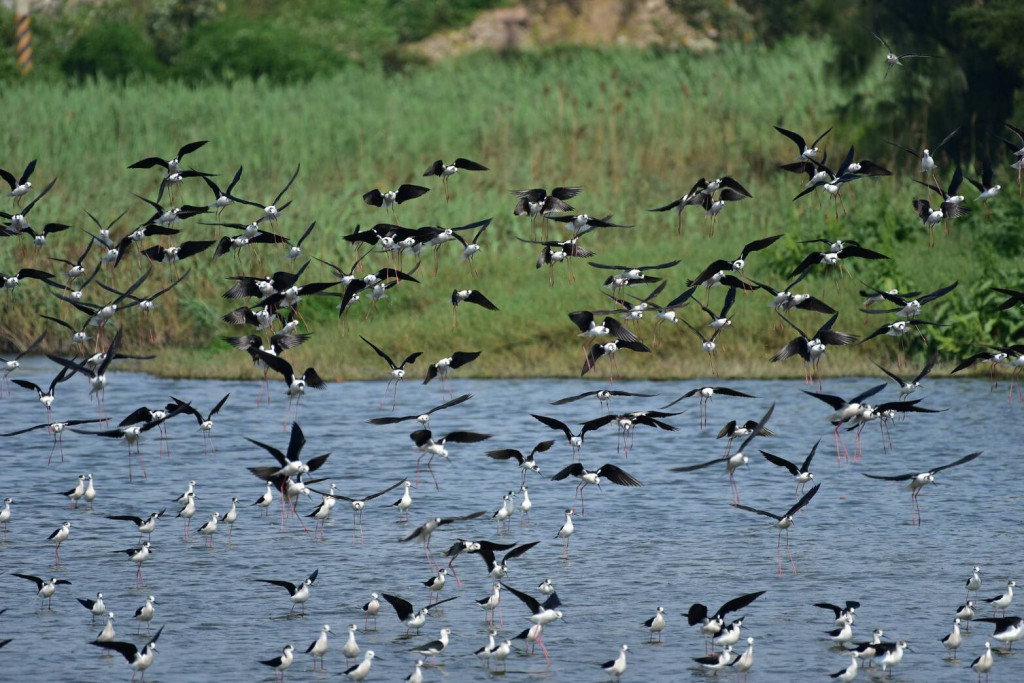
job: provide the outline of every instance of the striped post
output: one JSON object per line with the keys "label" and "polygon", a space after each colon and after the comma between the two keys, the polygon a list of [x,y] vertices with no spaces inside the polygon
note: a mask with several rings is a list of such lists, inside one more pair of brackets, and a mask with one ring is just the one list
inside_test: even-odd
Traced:
{"label": "striped post", "polygon": [[29,11],[29,0],[18,0],[16,4],[15,25],[16,49],[16,59],[18,67],[22,75],[26,75],[33,69],[33,56],[31,42],[31,31]]}

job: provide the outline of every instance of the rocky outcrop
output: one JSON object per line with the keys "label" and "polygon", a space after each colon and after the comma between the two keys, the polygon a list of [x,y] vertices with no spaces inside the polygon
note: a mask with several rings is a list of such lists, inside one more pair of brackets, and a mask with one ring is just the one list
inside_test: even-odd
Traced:
{"label": "rocky outcrop", "polygon": [[515,6],[482,12],[468,27],[436,34],[409,47],[412,51],[433,60],[441,59],[477,50],[488,49],[497,51],[526,50],[540,46],[563,44],[598,46],[629,45],[639,47],[658,46],[669,49],[683,48],[695,51],[714,50],[715,44],[710,34],[692,26],[679,14],[673,11],[664,0],[536,0]]}

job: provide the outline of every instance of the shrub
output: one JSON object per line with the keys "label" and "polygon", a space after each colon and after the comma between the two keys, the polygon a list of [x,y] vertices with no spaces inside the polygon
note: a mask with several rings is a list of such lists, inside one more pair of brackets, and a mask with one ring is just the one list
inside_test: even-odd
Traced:
{"label": "shrub", "polygon": [[307,80],[315,75],[336,69],[344,62],[343,56],[330,46],[318,45],[307,40],[299,29],[264,19],[246,20],[234,19],[209,22],[190,31],[176,64],[176,73],[188,80],[200,80],[210,78],[229,80],[234,77],[265,78],[275,81]]}
{"label": "shrub", "polygon": [[157,74],[163,69],[155,54],[153,45],[141,29],[129,24],[107,20],[97,24],[77,37],[61,60],[61,69],[66,75],[80,79],[89,77],[102,76],[122,81],[131,74]]}

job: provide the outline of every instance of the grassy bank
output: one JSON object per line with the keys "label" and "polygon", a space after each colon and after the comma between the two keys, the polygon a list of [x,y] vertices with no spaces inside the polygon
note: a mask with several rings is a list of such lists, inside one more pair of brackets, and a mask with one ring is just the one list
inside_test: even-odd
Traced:
{"label": "grassy bank", "polygon": [[[793,42],[773,48],[724,49],[711,57],[629,51],[552,53],[506,59],[480,55],[397,76],[353,68],[335,76],[287,87],[242,83],[191,88],[173,83],[139,83],[122,88],[99,82],[72,88],[51,84],[28,84],[6,91],[6,101],[25,124],[0,131],[7,169],[38,157],[37,185],[59,175],[58,184],[31,214],[35,223],[57,221],[90,228],[86,208],[106,222],[130,207],[119,234],[148,216],[148,208],[129,193],[154,197],[158,171],[125,171],[126,165],[144,156],[171,154],[184,140],[212,140],[188,161],[227,180],[239,163],[246,167],[238,195],[269,202],[299,161],[303,171],[288,196],[295,201],[277,230],[296,238],[313,219],[319,226],[302,248],[346,267],[353,255],[341,235],[387,218],[358,199],[367,189],[413,182],[435,187],[434,192],[399,209],[403,224],[455,226],[493,215],[474,279],[448,248],[435,278],[428,259],[418,274],[424,284],[399,286],[376,315],[365,321],[362,302],[339,324],[331,297],[311,300],[302,308],[316,335],[311,343],[290,353],[295,365],[314,364],[325,376],[349,379],[380,376],[382,365],[358,337],[360,333],[396,355],[422,349],[431,361],[456,349],[486,351],[466,374],[485,376],[577,375],[582,356],[566,311],[609,306],[598,285],[606,274],[576,262],[577,283],[568,285],[561,265],[549,289],[546,272],[533,269],[538,250],[512,239],[529,233],[529,224],[513,217],[510,189],[561,184],[586,186],[573,205],[593,215],[613,214],[637,229],[598,233],[586,243],[604,263],[653,263],[679,257],[684,261],[666,275],[672,297],[713,258],[734,257],[745,241],[782,232],[786,238],[750,260],[749,275],[777,286],[810,248],[797,241],[819,237],[852,238],[893,257],[893,261],[853,263],[853,273],[872,284],[930,290],[958,278],[963,284],[937,312],[950,327],[931,335],[946,354],[959,354],[974,341],[1011,341],[1024,322],[1016,311],[995,316],[984,289],[988,280],[1011,286],[1021,281],[1020,203],[1008,188],[987,217],[981,209],[959,223],[931,249],[909,202],[924,193],[905,176],[858,182],[844,193],[848,214],[835,223],[813,197],[791,202],[802,181],[774,169],[794,154],[790,143],[770,129],[775,122],[807,133],[832,126],[829,110],[862,93],[838,90],[822,70],[823,43]],[[193,260],[191,278],[161,303],[155,345],[164,350],[144,368],[164,375],[238,376],[249,373],[248,359],[216,338],[240,332],[218,320],[238,303],[220,299],[228,275],[251,271],[249,258],[212,260],[208,252]],[[770,366],[765,359],[790,336],[770,329],[774,320],[762,292],[737,301],[736,325],[720,337],[722,371],[749,376],[801,372],[799,365]],[[709,240],[701,210],[686,213],[681,237],[670,215],[645,212],[684,193],[698,176],[735,175],[755,197],[727,207]],[[679,325],[648,358],[623,353],[618,366],[623,376],[674,377],[707,374],[707,360],[690,332]],[[42,329],[37,313],[63,314],[58,302],[31,283],[2,300],[2,328],[11,342],[24,342]],[[844,312],[836,328],[862,335],[885,321],[856,313],[859,283],[847,280],[838,295],[830,279],[815,273],[803,285]],[[83,247],[81,232],[55,235],[42,253],[14,239],[0,240],[0,269],[51,266],[45,255],[73,256]],[[460,156],[482,161],[493,170],[454,177],[451,203],[445,204],[439,184],[419,176],[432,160]],[[869,361],[895,357],[888,339],[829,354],[830,373],[870,371]],[[854,141],[857,124],[838,125],[830,138],[830,160],[857,141],[858,155],[907,168],[881,140]],[[500,315],[464,305],[458,330],[451,330],[448,296],[454,288],[479,288],[502,309]],[[127,319],[128,347],[148,348],[149,325],[137,322],[134,311]],[[139,275],[133,257],[102,281],[124,287]],[[294,268],[280,249],[265,249],[260,272]],[[180,239],[212,239],[213,229],[190,220]],[[206,186],[191,183],[185,189],[182,202],[208,203]],[[157,267],[145,292],[173,279],[170,271]],[[823,320],[817,314],[795,314],[809,333]],[[223,219],[244,222],[252,213],[232,206]],[[308,280],[329,279],[329,271],[313,263]],[[723,293],[715,290],[711,307],[719,307]]]}

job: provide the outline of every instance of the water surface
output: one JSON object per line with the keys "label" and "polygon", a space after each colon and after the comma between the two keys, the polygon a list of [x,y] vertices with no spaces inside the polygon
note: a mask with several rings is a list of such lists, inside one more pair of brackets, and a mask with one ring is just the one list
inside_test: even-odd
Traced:
{"label": "water surface", "polygon": [[[696,600],[715,607],[742,592],[769,591],[746,610],[743,636],[756,638],[755,681],[819,679],[849,663],[823,635],[833,620],[811,603],[860,600],[854,638],[866,640],[876,627],[913,645],[896,674],[906,681],[965,680],[992,627],[978,624],[966,638],[960,661],[950,662],[940,644],[964,595],[962,585],[974,563],[985,569],[982,596],[997,595],[1009,577],[1021,578],[1021,405],[979,380],[931,381],[915,397],[947,413],[915,416],[893,427],[894,448],[885,452],[877,423],[864,430],[864,462],[837,465],[826,405],[804,395],[801,381],[740,381],[727,384],[758,396],[757,400],[715,399],[709,409],[709,428],[700,431],[695,400],[676,405],[689,411],[671,420],[679,432],[638,431],[628,459],[616,453],[614,428],[590,434],[582,458],[587,467],[616,463],[644,482],[643,488],[588,488],[586,517],[578,518],[568,561],[555,537],[575,485],[547,478],[571,460],[564,441],[540,457],[545,476],[529,475],[533,517],[500,536],[488,517],[437,531],[432,546],[440,552],[456,537],[541,543],[514,563],[507,583],[532,594],[545,576],[555,581],[567,620],[544,631],[552,666],[539,655],[510,657],[507,676],[519,679],[603,680],[598,664],[614,656],[621,642],[630,644],[628,678],[655,680],[705,680],[690,658],[705,653],[701,635],[680,616]],[[5,464],[0,493],[18,500],[8,542],[0,547],[6,570],[69,579],[54,601],[54,611],[40,613],[32,584],[14,576],[0,577],[0,638],[15,638],[0,654],[1,679],[24,681],[128,679],[131,673],[121,656],[105,656],[87,644],[101,629],[75,600],[103,592],[121,638],[143,644],[132,615],[150,593],[159,601],[154,627],[165,626],[149,681],[271,680],[274,673],[256,663],[291,643],[298,649],[288,680],[326,680],[346,668],[341,649],[348,623],[362,624],[361,606],[373,591],[399,594],[419,606],[429,598],[421,582],[432,576],[419,546],[397,542],[428,517],[497,509],[503,493],[520,485],[518,468],[483,456],[489,447],[528,450],[539,440],[561,437],[528,417],[533,411],[576,423],[601,414],[594,398],[555,408],[548,401],[601,385],[560,380],[454,381],[454,391],[474,393],[472,401],[433,417],[434,431],[475,430],[496,435],[484,444],[451,446],[451,462],[434,463],[441,491],[424,479],[413,493],[412,524],[396,524],[397,490],[366,506],[365,544],[351,546],[351,514],[340,501],[323,541],[314,541],[294,519],[282,531],[279,506],[268,521],[249,505],[265,488],[246,468],[274,463],[243,435],[285,447],[283,398],[256,409],[256,383],[165,379],[122,373],[111,375],[106,408],[118,420],[139,405],[160,406],[172,393],[206,411],[227,391],[232,396],[215,422],[216,455],[206,457],[194,420],[179,418],[170,424],[172,458],[160,458],[154,432],[142,446],[149,476],[129,485],[122,442],[68,433],[64,461],[45,466],[51,440],[43,431],[3,440]],[[378,414],[382,382],[335,384],[303,403],[299,418],[307,437],[306,456],[332,452],[320,475],[331,478],[345,495],[365,495],[414,473],[415,456],[408,435],[415,423],[381,427],[364,424]],[[412,648],[451,626],[453,642],[427,680],[478,680],[490,675],[471,653],[485,642],[487,625],[473,600],[487,596],[491,585],[480,558],[464,554],[457,562],[462,588],[450,581],[441,595],[460,597],[428,620],[421,637],[407,638],[392,609],[383,606],[377,632],[358,633],[359,645],[378,654],[371,679],[399,681],[412,671]],[[737,475],[743,503],[781,513],[795,501],[790,475],[756,455],[759,447],[799,462],[817,439],[823,439],[813,468],[823,487],[790,534],[799,573],[776,576],[776,532],[767,519],[733,508],[728,483],[718,467],[689,474],[669,474],[668,468],[711,459],[725,450],[715,433],[729,419],[757,419],[771,402],[778,402],[770,426],[778,436],[754,441],[750,466]],[[242,503],[230,546],[220,532],[211,551],[197,537],[185,541],[173,501],[191,479],[198,481],[196,527],[238,495]],[[976,462],[939,474],[941,483],[921,493],[922,527],[912,526],[909,494],[894,483],[870,480],[861,473],[899,474],[944,464],[976,449],[985,452]],[[145,565],[146,588],[135,588],[135,567],[116,551],[136,543],[132,524],[107,520],[105,514],[145,514],[168,507],[153,537],[155,557]],[[26,391],[16,388],[0,405],[0,432],[43,421],[46,412]],[[659,397],[616,400],[615,410],[657,408],[700,382],[632,382],[622,387]],[[290,618],[286,591],[252,581],[264,577],[298,582],[315,568],[320,574],[303,618]],[[398,414],[415,413],[441,402],[439,386],[407,382],[400,390]],[[54,413],[61,419],[95,414],[77,377],[62,387]],[[70,510],[60,492],[91,471],[99,493],[94,510]],[[306,649],[326,622],[335,632],[325,672],[314,672]],[[503,635],[511,637],[528,625],[525,606],[505,594]],[[662,604],[670,621],[662,644],[649,645],[641,624]],[[1023,680],[1024,666],[1018,653],[997,657],[992,680]],[[57,572],[46,536],[66,519],[74,524]],[[852,396],[879,379],[826,379],[825,392]],[[50,365],[32,359],[15,375],[45,384],[53,374]],[[301,514],[310,512],[317,496],[300,504]],[[890,388],[878,398],[896,400]]]}

